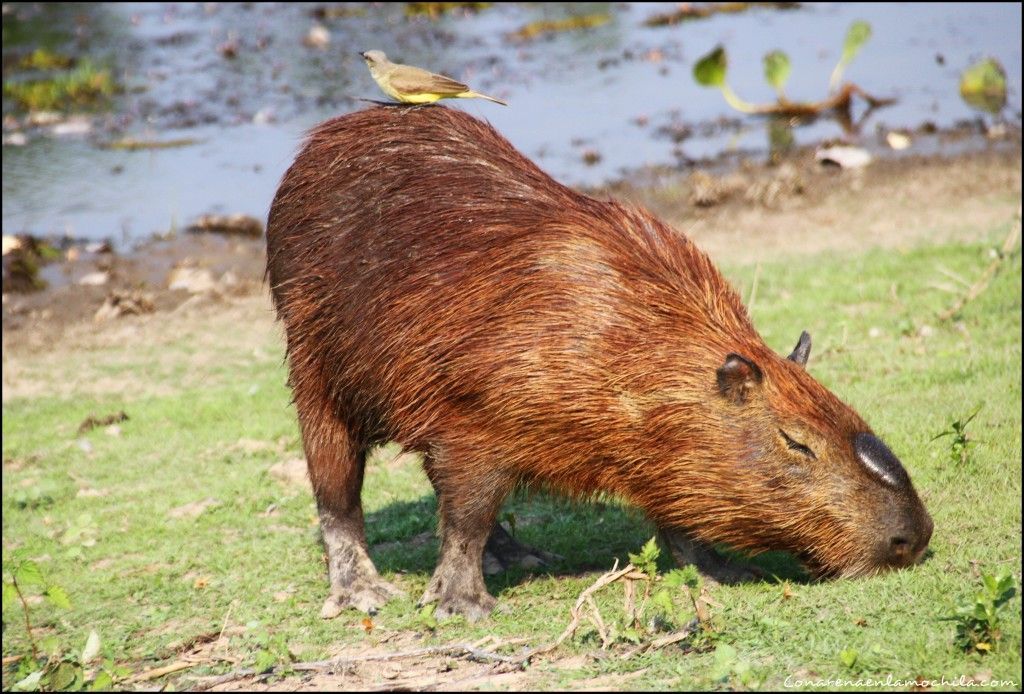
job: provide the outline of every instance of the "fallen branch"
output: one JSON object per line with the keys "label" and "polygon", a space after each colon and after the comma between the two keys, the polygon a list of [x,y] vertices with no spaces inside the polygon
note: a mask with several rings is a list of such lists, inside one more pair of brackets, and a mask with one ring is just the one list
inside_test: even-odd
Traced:
{"label": "fallen branch", "polygon": [[987,287],[1003,263],[1015,248],[1021,229],[1021,216],[1019,211],[1015,222],[1012,226],[996,258],[989,264],[975,283],[949,308],[939,314],[939,319],[945,321],[951,319],[961,311],[967,303],[977,298]]}
{"label": "fallen branch", "polygon": [[280,674],[285,671],[316,672],[330,673],[362,663],[386,661],[440,655],[455,657],[464,657],[471,661],[508,664],[521,667],[524,661],[520,658],[502,655],[476,648],[474,644],[449,644],[451,645],[433,646],[390,653],[373,653],[361,656],[340,657],[318,661],[292,663],[285,666],[276,666],[268,670],[258,671],[252,668],[243,668],[221,675],[204,678],[196,678],[200,681],[190,688],[195,691],[204,691],[225,683],[252,676]]}
{"label": "fallen branch", "polygon": [[140,682],[152,680],[174,672],[193,667],[199,664],[198,662],[177,661],[169,665],[164,666],[147,671],[130,679],[131,682]]}
{"label": "fallen branch", "polygon": [[524,663],[531,658],[554,650],[575,633],[583,616],[583,608],[592,594],[601,588],[620,579],[636,570],[632,564],[628,564],[625,568],[617,570],[618,564],[617,558],[611,571],[598,578],[596,582],[581,593],[571,611],[571,621],[558,639],[546,645],[534,649],[521,657]]}
{"label": "fallen branch", "polygon": [[773,104],[748,104],[746,110],[749,114],[798,118],[813,118],[831,111],[848,111],[853,97],[858,96],[862,97],[872,109],[894,104],[896,100],[892,98],[884,98],[871,95],[855,84],[845,83],[842,87],[825,99],[814,102],[794,102],[783,98]]}
{"label": "fallen branch", "polygon": [[647,643],[638,646],[628,651],[620,656],[621,660],[626,660],[638,654],[651,650],[655,650],[681,641],[693,635],[701,623],[699,619],[695,618],[688,623],[683,629],[666,635]]}

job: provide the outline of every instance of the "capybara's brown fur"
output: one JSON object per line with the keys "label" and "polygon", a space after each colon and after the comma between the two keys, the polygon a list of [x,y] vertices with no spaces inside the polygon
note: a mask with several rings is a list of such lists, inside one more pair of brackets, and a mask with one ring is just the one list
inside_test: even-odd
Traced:
{"label": "capybara's brown fur", "polygon": [[857,575],[916,562],[929,542],[932,523],[901,464],[856,413],[809,375],[804,366],[810,346],[806,334],[788,359],[770,350],[754,329],[739,297],[707,257],[687,237],[644,212],[582,195],[552,180],[488,125],[456,109],[383,107],[348,114],[317,126],[279,187],[268,222],[268,278],[286,334],[290,377],[329,558],[331,593],[323,612],[329,617],[348,605],[372,610],[395,591],[378,577],[366,551],[359,497],[366,449],[389,439],[425,454],[425,468],[440,501],[442,557],[423,601],[440,599],[440,614],[486,615],[494,601],[485,591],[480,568],[481,553],[503,499],[519,483],[585,498],[603,491],[639,506],[658,526],[701,548],[717,542],[750,551],[789,550],[822,575]]}

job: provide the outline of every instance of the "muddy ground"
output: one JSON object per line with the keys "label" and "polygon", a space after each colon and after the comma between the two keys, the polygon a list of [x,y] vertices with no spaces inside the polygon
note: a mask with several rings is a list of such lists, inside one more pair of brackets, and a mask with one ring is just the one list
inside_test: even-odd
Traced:
{"label": "muddy ground", "polygon": [[[1018,135],[982,150],[953,157],[917,156],[878,160],[863,169],[845,170],[818,165],[809,150],[779,166],[743,165],[726,174],[646,172],[590,193],[644,206],[693,238],[719,262],[746,264],[792,254],[859,251],[871,247],[906,247],[917,244],[972,239],[1008,221],[1019,207],[1021,191],[1021,159]],[[169,321],[182,304],[207,306],[210,312],[254,303],[245,299],[265,295],[263,239],[182,232],[169,238],[150,240],[129,253],[79,253],[77,258],[47,265],[42,272],[51,285],[41,292],[3,295],[4,386],[8,385],[8,362],[24,349],[54,348],[70,335],[109,332],[119,323],[135,320],[142,329],[137,339],[146,340],[144,325]],[[202,278],[189,289],[168,289],[171,273],[181,267],[197,270]],[[126,315],[105,318],[99,309],[112,301],[137,300]],[[103,285],[82,285],[80,280],[99,271],[109,278]],[[269,320],[262,302],[261,307],[259,320]]]}

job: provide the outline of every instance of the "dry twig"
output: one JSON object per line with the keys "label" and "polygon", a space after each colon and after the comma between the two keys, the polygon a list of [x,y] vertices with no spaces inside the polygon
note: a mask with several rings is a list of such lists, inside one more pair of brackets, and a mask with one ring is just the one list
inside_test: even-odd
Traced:
{"label": "dry twig", "polygon": [[966,293],[962,296],[949,308],[939,314],[939,319],[945,321],[954,317],[970,302],[983,293],[1003,263],[1010,255],[1016,246],[1021,229],[1021,216],[1019,212],[997,256],[986,268],[978,279],[970,287]]}

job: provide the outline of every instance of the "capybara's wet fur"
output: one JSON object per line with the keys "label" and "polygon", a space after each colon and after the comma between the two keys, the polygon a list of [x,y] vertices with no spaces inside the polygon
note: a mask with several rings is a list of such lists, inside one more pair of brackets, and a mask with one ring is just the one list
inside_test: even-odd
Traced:
{"label": "capybara's wet fur", "polygon": [[439,565],[422,601],[439,600],[438,614],[486,615],[493,605],[481,575],[481,555],[503,499],[519,483],[585,498],[601,492],[616,495],[639,507],[663,530],[674,535],[683,559],[706,563],[713,542],[748,551],[788,550],[819,575],[854,576],[914,563],[928,544],[933,525],[902,466],[862,419],[804,370],[811,343],[805,334],[789,358],[778,356],[759,338],[737,294],[706,256],[687,237],[643,211],[581,195],[549,178],[485,122],[445,107],[383,107],[345,115],[316,127],[279,187],[268,222],[268,279],[287,338],[290,378],[329,560],[331,591],[323,612],[330,617],[348,605],[371,611],[396,591],[378,577],[366,549],[360,498],[365,452],[389,439],[425,454],[425,468],[439,500],[442,541]]}

